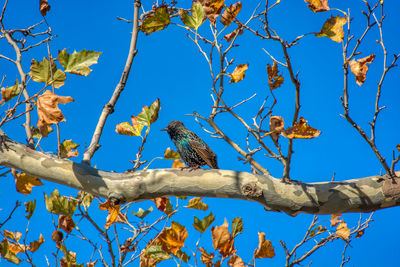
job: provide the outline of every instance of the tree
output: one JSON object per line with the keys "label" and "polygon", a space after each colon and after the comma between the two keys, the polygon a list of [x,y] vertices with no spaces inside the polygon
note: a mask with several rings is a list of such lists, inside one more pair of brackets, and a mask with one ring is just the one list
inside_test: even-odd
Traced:
{"label": "tree", "polygon": [[[347,3],[331,9],[327,1],[306,1],[293,10],[279,1],[252,6],[248,3],[204,0],[190,4],[160,3],[140,9],[141,1],[135,1],[130,15],[125,8],[118,10],[131,19],[122,18],[114,28],[130,27],[130,45],[124,68],[115,72],[120,59],[102,54],[89,44],[77,52],[70,50],[61,30],[54,34],[62,13],[72,16],[63,4],[50,4],[42,0],[39,8],[43,17],[56,16],[29,27],[12,24],[16,7],[5,1],[0,18],[2,43],[1,64],[9,68],[1,83],[3,110],[1,137],[0,164],[5,166],[3,177],[10,173],[15,177],[17,191],[33,197],[24,199],[26,213],[22,214],[19,201],[13,206],[8,204],[20,195],[8,200],[0,221],[2,230],[1,255],[5,260],[17,263],[22,259],[34,266],[38,253],[46,255],[48,265],[75,266],[82,263],[117,266],[140,261],[140,266],[151,266],[159,262],[188,262],[193,265],[217,266],[221,263],[236,266],[263,264],[258,258],[269,258],[287,266],[310,262],[310,256],[326,248],[329,241],[335,241],[337,263],[343,265],[349,260],[346,251],[356,238],[361,238],[372,221],[372,214],[353,217],[342,213],[369,212],[399,205],[399,190],[395,167],[400,158],[395,136],[391,136],[386,126],[379,132],[378,123],[392,122],[397,114],[395,84],[388,82],[399,55],[390,56],[383,29],[386,24],[383,0],[364,3],[362,15],[347,9]],[[174,166],[180,166],[178,155],[166,147],[167,137],[157,131],[173,119],[182,119],[188,109],[193,120],[212,137],[207,139],[218,155],[223,170],[187,170],[165,169],[167,160],[174,159]],[[279,210],[294,217],[302,212],[316,215],[333,214],[328,218],[313,216],[310,226],[299,225],[294,231],[305,230],[300,237],[286,240],[279,235],[270,241],[271,229],[263,228],[248,248],[240,248],[242,236],[255,235],[255,231],[244,232],[248,207],[254,210],[251,201],[262,204],[266,213]],[[213,207],[214,213],[192,215],[188,209],[208,210],[208,204],[202,197],[221,197],[247,200],[238,217],[226,221],[224,210],[237,201],[227,200]],[[39,211],[52,216],[53,233],[31,226]],[[112,40],[103,42],[113,48],[123,44],[120,36],[91,28],[90,32]],[[111,82],[117,79],[116,72],[121,76],[110,99],[102,109],[98,121],[94,122]],[[313,183],[303,177],[312,173],[319,163],[323,167],[324,183]],[[32,187],[43,184],[38,178],[53,182],[44,187],[45,201],[31,193]],[[362,151],[363,170],[344,162],[357,156]],[[67,159],[78,156],[78,144],[86,143],[81,163]],[[127,172],[105,172],[100,169],[127,169],[127,157],[132,163]],[[85,37],[72,30],[75,42],[80,48]],[[92,77],[98,80],[89,95],[75,88],[91,88]],[[75,244],[89,245],[91,252],[77,251]],[[10,227],[12,221],[21,221],[26,230]],[[314,87],[341,88],[333,94]],[[100,76],[93,76],[102,63],[106,66]],[[108,4],[105,16],[116,16],[111,8]],[[172,91],[173,86],[182,86],[186,91]],[[301,8],[303,12],[293,17],[290,13]],[[182,118],[162,118],[165,113]],[[316,25],[302,25],[303,21],[313,21]],[[161,39],[170,41],[172,45],[157,42]],[[122,136],[110,135],[114,128]],[[127,149],[134,141],[138,149]],[[378,133],[386,138],[378,143]],[[38,235],[32,238],[31,232],[37,229]],[[301,46],[305,51],[303,55],[297,53]],[[372,116],[360,114],[367,109]],[[161,213],[151,212],[154,205]],[[97,207],[108,212],[98,214]],[[24,123],[23,131],[15,126]],[[57,184],[80,190],[80,193]],[[155,205],[140,201],[153,200]],[[327,168],[330,159],[335,165]],[[370,45],[376,38],[378,46]],[[378,67],[378,57],[384,64]],[[135,81],[127,81],[133,75]],[[54,155],[43,151],[55,151]]]}

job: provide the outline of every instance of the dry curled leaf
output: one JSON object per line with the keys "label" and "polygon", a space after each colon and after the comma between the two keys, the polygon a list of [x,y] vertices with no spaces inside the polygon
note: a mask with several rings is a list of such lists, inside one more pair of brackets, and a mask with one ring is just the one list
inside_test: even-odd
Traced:
{"label": "dry curled leaf", "polygon": [[108,214],[104,228],[105,227],[107,230],[113,223],[122,222],[123,220],[123,219],[120,214],[120,206],[122,205],[112,205],[109,198],[107,201],[99,205],[99,209],[102,210],[107,210],[108,212]]}
{"label": "dry curled leaf", "polygon": [[238,25],[237,29],[230,33],[225,35],[224,38],[227,42],[229,42],[235,37],[238,35],[244,34],[243,33],[243,27],[240,25]]}
{"label": "dry curled leaf", "polygon": [[231,234],[228,229],[229,223],[225,220],[224,224],[220,226],[214,227],[211,228],[213,245],[214,249],[218,249],[220,254],[224,257],[227,257],[235,253],[236,251],[234,248],[234,240]]}
{"label": "dry curled leaf", "polygon": [[228,74],[231,79],[229,83],[236,83],[244,79],[245,77],[245,72],[248,68],[249,64],[248,63],[246,64],[241,64],[237,65],[234,71],[230,74]]}
{"label": "dry curled leaf", "polygon": [[344,35],[343,26],[347,21],[347,17],[336,16],[336,17],[330,16],[332,17],[327,20],[326,20],[320,32],[314,34],[318,37],[327,37],[334,41],[339,43],[343,41]]}
{"label": "dry curled leaf", "polygon": [[31,176],[25,173],[19,173],[14,169],[12,169],[12,173],[15,179],[16,187],[17,192],[22,193],[20,194],[28,195],[31,193],[33,185],[34,186],[38,186],[43,185],[43,184],[39,178]]}
{"label": "dry curled leaf", "polygon": [[70,216],[60,215],[59,214],[58,224],[58,228],[62,229],[69,234],[70,234],[75,227],[75,224],[73,220]]}
{"label": "dry curled leaf", "polygon": [[42,16],[46,16],[47,13],[50,9],[51,8],[49,4],[48,6],[48,0],[40,0],[40,14],[41,12]]}
{"label": "dry curled leaf", "polygon": [[322,133],[320,131],[308,125],[306,120],[302,117],[300,117],[299,121],[294,124],[295,125],[291,127],[282,132],[281,135],[288,138],[292,139],[296,138],[303,139],[309,139],[317,137]]}
{"label": "dry curled leaf", "polygon": [[364,83],[366,79],[366,75],[369,67],[370,66],[366,65],[372,63],[375,58],[374,54],[368,56],[361,59],[355,60],[350,61],[349,64],[351,72],[355,75],[356,79],[356,83],[360,86]]}
{"label": "dry curled leaf", "polygon": [[214,253],[208,253],[204,248],[200,247],[199,250],[201,253],[200,259],[202,263],[206,265],[206,267],[212,267],[213,265]]}
{"label": "dry curled leaf", "polygon": [[220,14],[224,6],[224,0],[200,0],[201,3],[205,12],[206,17],[208,18],[211,23],[215,26],[215,23],[217,18]]}
{"label": "dry curled leaf", "polygon": [[337,227],[336,230],[336,234],[341,238],[346,241],[347,241],[350,235],[350,230],[347,226],[347,223],[346,223],[342,221]]}
{"label": "dry curled leaf", "polygon": [[171,227],[166,227],[161,233],[158,238],[159,238],[162,243],[162,246],[163,250],[174,255],[176,255],[180,249],[184,246],[184,243],[188,235],[186,228],[178,223],[174,221],[171,222]]}
{"label": "dry curled leaf", "polygon": [[39,249],[42,244],[43,244],[45,240],[42,234],[40,234],[40,236],[38,240],[36,241],[31,242],[29,246],[29,250],[32,252],[34,252]]}
{"label": "dry curled leaf", "polygon": [[265,240],[265,233],[261,232],[258,232],[259,242],[258,248],[254,251],[254,254],[256,258],[273,258],[275,255],[274,249],[270,240]]}
{"label": "dry curled leaf", "polygon": [[280,133],[284,130],[284,121],[282,117],[280,116],[270,116],[269,126],[270,134],[270,135],[274,142],[277,142],[279,138]]}
{"label": "dry curled leaf", "polygon": [[228,261],[228,263],[227,261],[228,266],[237,267],[244,267],[246,266],[242,259],[238,255],[234,254]]}
{"label": "dry curled leaf", "polygon": [[308,3],[308,7],[314,12],[322,12],[330,10],[328,2],[328,0],[305,0],[306,3]]}
{"label": "dry curled leaf", "polygon": [[225,27],[232,23],[235,19],[242,8],[242,4],[240,0],[239,2],[236,3],[231,5],[225,9],[221,17],[221,22]]}
{"label": "dry curled leaf", "polygon": [[342,215],[343,214],[332,214],[330,222],[331,222],[331,227],[333,227],[340,223],[343,220],[339,219]]}
{"label": "dry curled leaf", "polygon": [[175,159],[173,162],[172,166],[170,167],[173,168],[184,168],[187,166],[179,159]]}
{"label": "dry curled leaf", "polygon": [[272,68],[269,63],[268,65],[267,63],[268,82],[270,90],[273,90],[280,87],[283,84],[284,80],[283,76],[280,74],[279,73],[279,72],[276,60],[275,62],[274,60]]}

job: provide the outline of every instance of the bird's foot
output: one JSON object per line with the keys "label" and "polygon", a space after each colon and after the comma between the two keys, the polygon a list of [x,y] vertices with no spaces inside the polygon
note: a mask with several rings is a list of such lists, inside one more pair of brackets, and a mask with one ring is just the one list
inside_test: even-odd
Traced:
{"label": "bird's foot", "polygon": [[186,166],[181,168],[181,171],[185,169],[189,169],[189,171],[194,171],[192,170],[201,169],[199,168],[203,165],[198,165],[194,166]]}

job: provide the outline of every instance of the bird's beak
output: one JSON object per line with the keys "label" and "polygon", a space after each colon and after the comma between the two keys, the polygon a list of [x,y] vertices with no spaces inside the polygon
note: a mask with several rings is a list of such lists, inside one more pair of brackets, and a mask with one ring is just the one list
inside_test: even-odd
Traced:
{"label": "bird's beak", "polygon": [[159,131],[167,131],[167,128],[164,128]]}

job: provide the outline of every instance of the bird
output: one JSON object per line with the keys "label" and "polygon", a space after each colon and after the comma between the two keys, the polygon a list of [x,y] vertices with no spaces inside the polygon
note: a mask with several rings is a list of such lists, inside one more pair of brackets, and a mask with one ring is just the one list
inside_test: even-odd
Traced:
{"label": "bird", "polygon": [[211,169],[219,169],[217,162],[217,156],[201,138],[191,131],[187,129],[181,121],[173,120],[168,124],[166,128],[160,130],[163,131],[167,131],[171,140],[172,140],[176,147],[178,153],[187,166],[193,170],[199,168],[204,165],[208,165]]}

